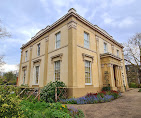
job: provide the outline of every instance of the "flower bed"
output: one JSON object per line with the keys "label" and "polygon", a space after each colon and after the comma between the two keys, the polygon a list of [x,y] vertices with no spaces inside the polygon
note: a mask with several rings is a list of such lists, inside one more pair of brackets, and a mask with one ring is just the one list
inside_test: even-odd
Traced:
{"label": "flower bed", "polygon": [[92,104],[96,103],[109,102],[112,100],[116,99],[121,96],[121,93],[120,92],[111,90],[112,91],[104,91],[97,93],[89,93],[86,95],[82,97],[76,98],[64,99],[60,100],[61,103],[66,104]]}

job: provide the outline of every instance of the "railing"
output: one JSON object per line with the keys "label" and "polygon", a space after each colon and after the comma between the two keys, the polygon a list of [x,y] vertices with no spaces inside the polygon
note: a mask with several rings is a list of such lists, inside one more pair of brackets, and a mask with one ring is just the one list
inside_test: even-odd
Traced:
{"label": "railing", "polygon": [[64,87],[56,87],[55,90],[55,100],[56,102],[61,100],[63,98],[64,99],[68,98],[68,88]]}

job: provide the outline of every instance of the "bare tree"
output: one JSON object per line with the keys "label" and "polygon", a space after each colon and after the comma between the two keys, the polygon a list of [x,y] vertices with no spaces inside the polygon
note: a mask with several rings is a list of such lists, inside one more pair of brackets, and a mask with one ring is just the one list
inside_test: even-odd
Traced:
{"label": "bare tree", "polygon": [[[1,21],[0,19],[0,40],[4,38],[5,37],[10,37],[11,36],[9,32],[7,32],[6,28],[2,26]],[[0,72],[1,70],[1,66],[4,64],[6,63],[3,61],[3,57],[5,56],[0,55]]]}
{"label": "bare tree", "polygon": [[139,74],[141,74],[141,33],[136,33],[133,37],[132,36],[124,46],[125,48],[124,47],[124,52],[125,60],[127,64],[131,64],[138,72],[139,70],[139,73],[138,75],[137,73],[138,79],[140,75]]}
{"label": "bare tree", "polygon": [[4,38],[5,37],[10,37],[11,36],[9,32],[7,32],[6,28],[2,26],[1,21],[0,19],[0,39]]}

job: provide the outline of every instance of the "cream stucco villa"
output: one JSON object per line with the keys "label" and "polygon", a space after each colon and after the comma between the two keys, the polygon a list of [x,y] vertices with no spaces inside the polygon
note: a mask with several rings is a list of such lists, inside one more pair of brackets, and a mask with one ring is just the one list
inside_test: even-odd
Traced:
{"label": "cream stucco villa", "polygon": [[95,25],[92,24],[78,14],[77,14],[75,9],[71,8],[68,13],[51,25],[40,31],[28,42],[21,47],[21,57],[19,75],[18,85],[27,84],[31,87],[41,87],[45,86],[48,82],[58,80],[63,81],[67,86],[71,92],[69,93],[71,97],[72,96],[78,97],[84,95],[89,92],[94,92],[101,91],[102,87],[106,85],[107,78],[110,85],[113,90],[118,90],[125,91],[125,87],[128,88],[128,86],[125,68],[123,52],[123,46],[119,43],[113,39],[114,38],[104,30]]}

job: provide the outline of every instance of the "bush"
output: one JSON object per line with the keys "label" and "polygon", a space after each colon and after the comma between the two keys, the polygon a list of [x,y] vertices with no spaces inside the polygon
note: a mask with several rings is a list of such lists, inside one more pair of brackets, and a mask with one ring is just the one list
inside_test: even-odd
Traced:
{"label": "bush", "polygon": [[14,117],[20,117],[22,116],[22,112],[20,108],[19,103],[22,101],[20,100],[16,97],[16,96],[18,92],[19,89],[17,87],[9,86],[0,86],[0,117],[9,117],[7,118]]}
{"label": "bush", "polygon": [[141,92],[141,90],[140,88],[138,92]]}
{"label": "bush", "polygon": [[111,89],[111,87],[107,86],[109,87],[104,87],[103,86],[102,91],[110,91]]}
{"label": "bush", "polygon": [[[55,88],[58,87],[65,87],[65,84],[63,82],[57,81],[55,82],[51,82],[46,85],[41,91],[40,95],[41,101],[50,102],[50,103],[55,102]],[[57,95],[59,95],[60,93],[60,96],[58,97],[62,98],[62,93],[61,95],[60,92],[57,88]]]}
{"label": "bush", "polygon": [[38,102],[34,104],[33,102],[24,101],[20,103],[24,116],[26,116],[28,118],[73,118],[71,117],[79,118],[83,118],[84,115],[82,111],[76,109],[74,112],[74,109],[69,108],[68,109],[66,105],[62,105],[61,103],[50,103],[42,102]]}
{"label": "bush", "polygon": [[138,88],[137,84],[132,82],[130,84],[129,82],[129,87],[132,88]]}

